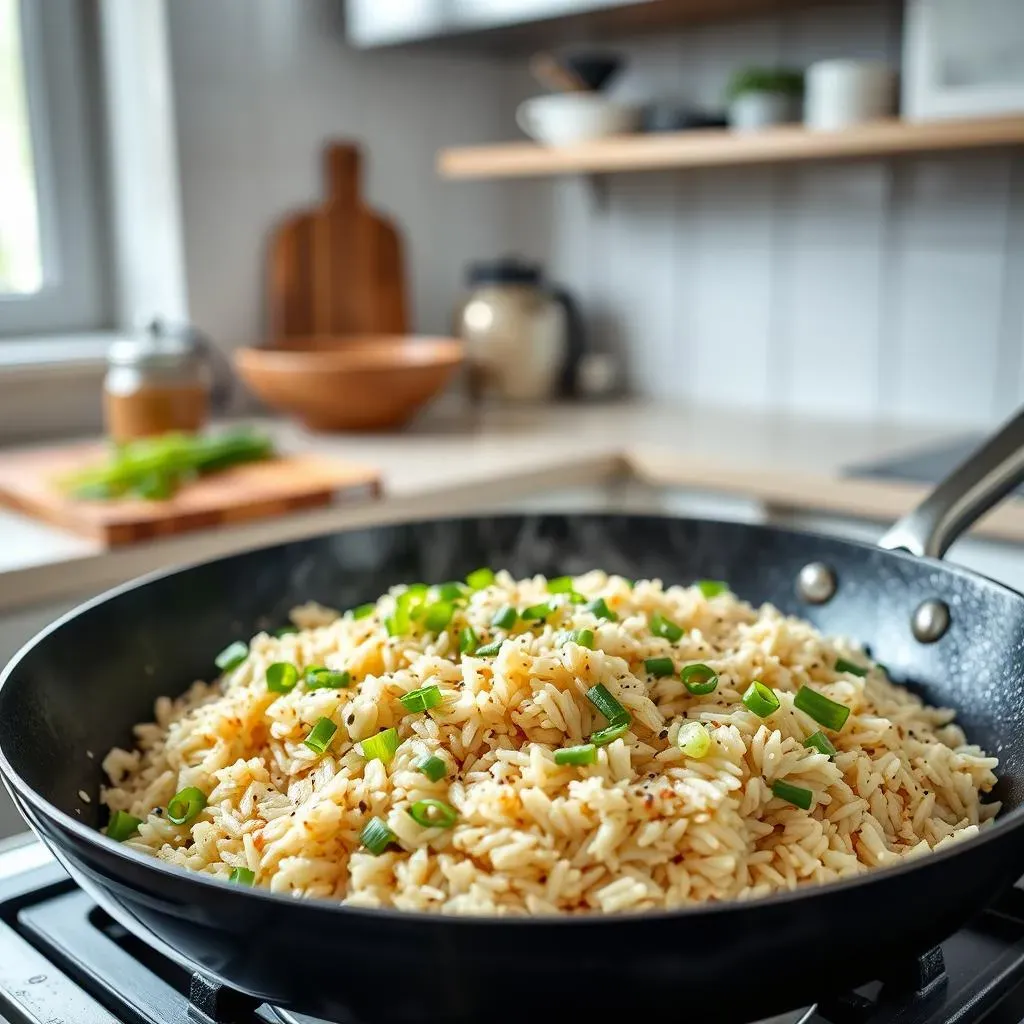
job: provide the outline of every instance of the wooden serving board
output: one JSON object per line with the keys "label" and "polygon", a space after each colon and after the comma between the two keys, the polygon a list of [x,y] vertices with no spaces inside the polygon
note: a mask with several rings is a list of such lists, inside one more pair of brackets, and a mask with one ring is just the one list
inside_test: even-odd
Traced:
{"label": "wooden serving board", "polygon": [[169,501],[122,499],[104,502],[72,499],[63,493],[57,483],[62,477],[105,459],[109,450],[95,443],[54,448],[0,453],[0,504],[112,546],[282,514],[297,510],[328,505],[336,500],[377,497],[381,487],[379,472],[374,468],[313,455],[288,455],[260,462],[244,464],[184,484]]}

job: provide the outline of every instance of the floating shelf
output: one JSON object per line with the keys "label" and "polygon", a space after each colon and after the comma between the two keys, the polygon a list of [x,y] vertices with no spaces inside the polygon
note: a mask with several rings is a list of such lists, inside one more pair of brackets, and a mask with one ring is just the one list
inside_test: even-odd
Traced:
{"label": "floating shelf", "polygon": [[443,177],[454,179],[479,179],[625,172],[676,168],[819,161],[888,156],[904,154],[1024,145],[1024,116],[917,123],[894,120],[878,121],[835,132],[810,131],[802,127],[788,126],[741,134],[719,129],[617,136],[569,147],[546,147],[527,142],[445,149],[438,156],[438,170]]}

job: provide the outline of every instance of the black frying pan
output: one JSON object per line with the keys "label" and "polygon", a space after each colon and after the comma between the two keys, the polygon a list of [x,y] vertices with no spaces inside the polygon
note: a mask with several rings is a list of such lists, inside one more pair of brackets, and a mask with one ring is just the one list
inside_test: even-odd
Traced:
{"label": "black frying pan", "polygon": [[[1024,475],[1024,413],[888,536],[898,551],[773,528],[685,519],[610,515],[531,515],[424,522],[345,532],[191,567],[122,587],[72,612],[30,643],[7,668],[0,687],[0,765],[4,780],[27,819],[79,883],[126,928],[187,964],[257,998],[329,1018],[502,1022],[531,1015],[582,1020],[693,1013],[715,1020],[749,1019],[787,1009],[875,977],[948,935],[1024,871],[1024,597],[990,580],[934,560],[959,532]],[[154,699],[210,675],[213,656],[230,639],[283,623],[291,606],[311,598],[339,607],[354,606],[403,581],[455,579],[484,563],[516,575],[580,573],[595,566],[634,577],[661,577],[668,583],[725,578],[740,596],[807,617],[825,632],[852,635],[932,703],[954,706],[969,737],[1000,758],[1002,816],[981,836],[927,857],[850,881],[752,901],[641,915],[501,920],[362,910],[230,886],[135,853],[100,835],[99,759],[113,745],[129,745],[131,724],[149,718]]]}

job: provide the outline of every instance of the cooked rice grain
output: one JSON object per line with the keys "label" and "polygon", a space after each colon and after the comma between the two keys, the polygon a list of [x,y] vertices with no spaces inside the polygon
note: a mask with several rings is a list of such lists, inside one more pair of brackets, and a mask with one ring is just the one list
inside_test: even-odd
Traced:
{"label": "cooked rice grain", "polygon": [[[505,573],[458,610],[445,633],[389,637],[383,624],[398,591],[382,598],[374,615],[357,621],[308,604],[292,614],[301,631],[279,638],[258,634],[246,662],[214,683],[197,682],[179,700],[159,699],[154,722],[136,727],[137,750],[112,750],[103,763],[112,784],[102,794],[105,805],[145,819],[129,845],[168,862],[225,879],[236,865],[255,871],[258,884],[280,893],[338,899],[351,905],[476,914],[639,911],[707,901],[745,899],[858,874],[978,833],[999,810],[980,796],[992,788],[997,761],[966,742],[950,711],[926,706],[873,665],[864,678],[833,671],[837,656],[868,664],[862,652],[768,606],[756,610],[727,593],[707,600],[696,587],[669,587],[593,572],[575,581],[580,593],[604,598],[619,620],[605,621],[567,602],[547,624],[518,624],[495,658],[458,657],[458,630],[470,624],[483,644],[496,637],[490,620],[505,603],[521,608],[550,599],[542,576],[517,582]],[[553,750],[582,743],[606,723],[584,694],[600,681],[633,715],[631,731],[600,750],[593,766],[555,766]],[[803,683],[852,709],[833,761],[802,744],[820,726],[792,704]],[[276,660],[350,671],[350,689],[268,693],[264,672]],[[677,675],[649,679],[643,659],[663,656],[712,665],[720,683],[710,696],[690,696]],[[193,823],[176,827],[161,813],[175,792],[194,785],[209,794],[206,808]],[[454,829],[420,827],[407,812],[415,800],[444,799],[460,814]],[[711,752],[702,760],[687,759],[675,744],[680,725],[691,718],[703,721],[712,735]],[[755,677],[776,690],[782,706],[765,722],[747,710],[739,698]],[[359,741],[393,725],[402,741],[390,765],[363,759]],[[377,857],[360,847],[359,832],[375,814],[387,822],[399,845]],[[445,702],[427,713],[407,714],[398,696],[426,685],[438,685]],[[782,778],[815,793],[810,812],[773,797],[771,784]],[[339,727],[322,758],[301,742],[321,716]],[[652,636],[647,618],[658,611],[687,629],[677,644]],[[414,766],[428,752],[446,759],[449,776],[433,783]],[[563,629],[593,629],[596,650],[561,643]]]}

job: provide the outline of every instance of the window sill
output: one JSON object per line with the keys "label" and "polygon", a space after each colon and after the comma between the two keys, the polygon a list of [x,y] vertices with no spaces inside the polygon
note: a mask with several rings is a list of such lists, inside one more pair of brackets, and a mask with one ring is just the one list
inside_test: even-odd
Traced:
{"label": "window sill", "polygon": [[98,332],[76,335],[60,335],[6,339],[0,340],[0,443],[65,435],[95,432],[102,426],[102,384],[109,345],[120,335],[113,332]]}

